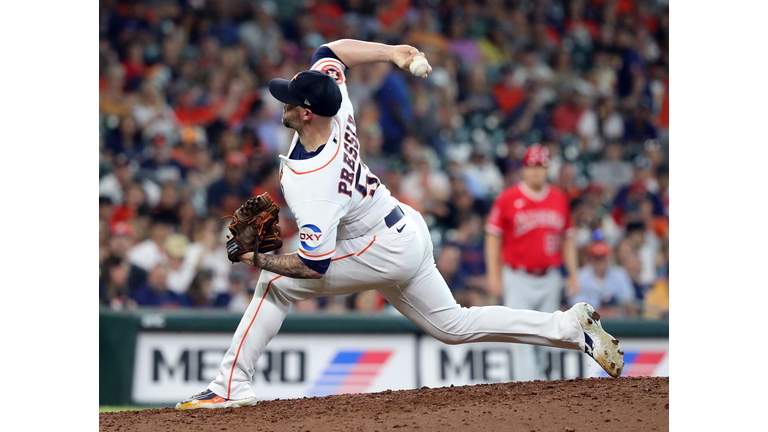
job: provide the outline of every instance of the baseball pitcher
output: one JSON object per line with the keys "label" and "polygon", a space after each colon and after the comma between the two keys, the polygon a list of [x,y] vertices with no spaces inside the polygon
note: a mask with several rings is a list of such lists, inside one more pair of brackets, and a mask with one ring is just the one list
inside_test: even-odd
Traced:
{"label": "baseball pitcher", "polygon": [[[316,297],[350,294],[375,289],[394,307],[433,337],[448,344],[489,341],[542,345],[586,351],[612,376],[620,376],[624,363],[618,342],[601,328],[599,317],[589,305],[582,303],[565,312],[544,313],[497,306],[462,308],[457,304],[435,265],[429,231],[421,215],[410,207],[397,201],[376,175],[361,160],[353,109],[347,91],[345,69],[371,62],[392,62],[407,71],[414,59],[425,55],[412,46],[402,45],[395,46],[351,40],[340,40],[322,46],[314,53],[310,70],[301,72],[290,79],[273,79],[268,86],[272,96],[284,103],[283,125],[296,131],[286,157],[281,155],[279,175],[284,197],[299,226],[300,246],[298,252],[282,255],[266,254],[258,250],[262,236],[273,244],[280,231],[268,222],[274,219],[274,207],[265,201],[243,208],[237,223],[251,224],[252,230],[232,228],[233,236],[227,249],[231,259],[262,269],[253,299],[234,334],[231,346],[223,358],[218,375],[205,390],[177,404],[176,409],[218,408],[254,405],[257,401],[250,385],[255,364],[269,342],[277,333],[293,302]],[[252,216],[254,208],[265,208],[258,216]],[[237,240],[241,233],[247,231],[247,241]]]}

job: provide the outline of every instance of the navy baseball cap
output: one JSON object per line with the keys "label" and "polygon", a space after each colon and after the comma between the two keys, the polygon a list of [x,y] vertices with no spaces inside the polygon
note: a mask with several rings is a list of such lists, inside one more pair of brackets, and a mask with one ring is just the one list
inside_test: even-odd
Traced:
{"label": "navy baseball cap", "polygon": [[330,77],[323,72],[315,70],[299,72],[290,81],[278,78],[272,79],[269,84],[269,90],[273,97],[286,104],[297,105],[309,110],[318,115],[328,117],[334,117],[341,107],[342,97],[338,84]]}

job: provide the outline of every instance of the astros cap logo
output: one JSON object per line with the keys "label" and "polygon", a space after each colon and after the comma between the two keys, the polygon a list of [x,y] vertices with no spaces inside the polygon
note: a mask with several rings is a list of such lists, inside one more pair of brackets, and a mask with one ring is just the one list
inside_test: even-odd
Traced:
{"label": "astros cap logo", "polygon": [[342,76],[340,71],[339,70],[336,66],[331,64],[332,65],[327,65],[322,68],[322,72],[334,79],[337,83],[338,84],[342,84],[343,82]]}

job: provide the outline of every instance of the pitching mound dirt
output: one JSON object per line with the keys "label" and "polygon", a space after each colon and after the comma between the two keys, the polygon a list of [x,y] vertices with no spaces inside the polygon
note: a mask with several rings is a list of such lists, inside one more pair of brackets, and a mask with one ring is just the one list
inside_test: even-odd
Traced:
{"label": "pitching mound dirt", "polygon": [[395,430],[446,431],[669,431],[669,377],[622,377],[617,379],[602,378],[493,384],[458,387],[413,390],[286,400],[265,401],[251,407],[208,410],[177,411],[169,408],[140,411],[128,411],[99,414],[100,431],[142,432],[147,431],[265,431],[391,431]]}

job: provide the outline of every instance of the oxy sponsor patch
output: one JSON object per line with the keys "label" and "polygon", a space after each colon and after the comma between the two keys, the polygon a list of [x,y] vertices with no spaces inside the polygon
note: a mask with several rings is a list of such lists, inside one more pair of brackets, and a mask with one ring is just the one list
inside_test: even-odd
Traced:
{"label": "oxy sponsor patch", "polygon": [[306,224],[299,229],[299,237],[302,249],[310,251],[316,249],[321,243],[323,234],[320,229],[316,226],[312,224]]}

